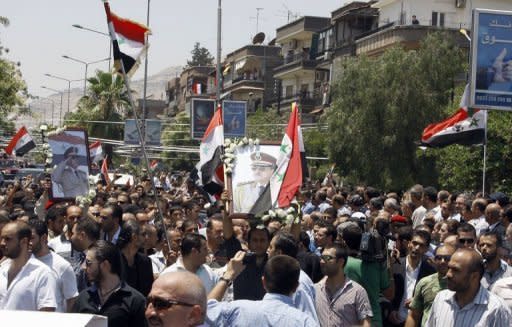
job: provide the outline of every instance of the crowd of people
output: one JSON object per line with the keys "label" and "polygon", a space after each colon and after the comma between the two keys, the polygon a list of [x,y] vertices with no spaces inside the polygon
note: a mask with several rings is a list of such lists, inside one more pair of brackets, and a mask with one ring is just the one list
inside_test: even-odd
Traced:
{"label": "crowd of people", "polygon": [[135,185],[107,185],[99,180],[90,204],[52,201],[48,194],[52,183],[49,175],[36,179],[29,176],[0,190],[0,310],[32,310],[96,314],[106,316],[109,326],[486,326],[512,326],[512,205],[505,194],[456,193],[415,185],[401,193],[386,193],[371,187],[339,187],[330,178],[321,183],[306,183],[297,195],[299,214],[287,223],[274,214],[267,221],[247,214],[230,214],[229,208],[235,195],[225,191],[216,203],[195,184],[187,173],[161,174],[153,180],[142,175]]}

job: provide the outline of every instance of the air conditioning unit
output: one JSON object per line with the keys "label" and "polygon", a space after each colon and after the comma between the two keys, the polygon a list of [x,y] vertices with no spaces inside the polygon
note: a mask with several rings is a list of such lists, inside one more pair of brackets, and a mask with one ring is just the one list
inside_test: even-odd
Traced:
{"label": "air conditioning unit", "polygon": [[466,0],[455,0],[455,4],[456,8],[465,8],[466,6]]}

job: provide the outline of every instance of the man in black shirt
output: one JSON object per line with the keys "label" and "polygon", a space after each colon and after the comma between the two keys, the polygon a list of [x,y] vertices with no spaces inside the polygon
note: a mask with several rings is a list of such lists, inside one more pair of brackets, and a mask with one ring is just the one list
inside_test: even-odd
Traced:
{"label": "man in black shirt", "polygon": [[94,285],[81,292],[78,297],[73,308],[72,312],[79,313],[85,313],[102,315],[108,317],[108,327],[132,327],[147,326],[145,315],[145,300],[144,296],[121,280],[121,255],[116,246],[108,242],[100,240],[94,243],[87,252],[85,264],[87,277]]}

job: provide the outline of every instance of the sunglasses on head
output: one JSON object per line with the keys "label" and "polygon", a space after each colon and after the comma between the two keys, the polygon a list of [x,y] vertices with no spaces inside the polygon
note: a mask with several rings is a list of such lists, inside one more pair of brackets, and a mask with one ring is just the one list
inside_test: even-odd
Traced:
{"label": "sunglasses on head", "polygon": [[191,307],[195,305],[196,304],[191,304],[183,302],[155,297],[151,296],[147,298],[147,305],[148,307],[150,303],[151,304],[155,310],[165,310],[170,308],[175,305],[178,305]]}

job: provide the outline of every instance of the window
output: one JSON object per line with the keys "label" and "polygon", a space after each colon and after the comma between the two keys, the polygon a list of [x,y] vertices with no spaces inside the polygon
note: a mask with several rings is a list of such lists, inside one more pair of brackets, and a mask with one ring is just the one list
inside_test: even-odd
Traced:
{"label": "window", "polygon": [[288,85],[290,86],[286,86],[285,91],[285,97],[288,98],[293,96],[293,85]]}
{"label": "window", "polygon": [[432,16],[431,25],[433,26],[437,26],[444,27],[445,25],[445,13],[433,12],[432,11]]}

